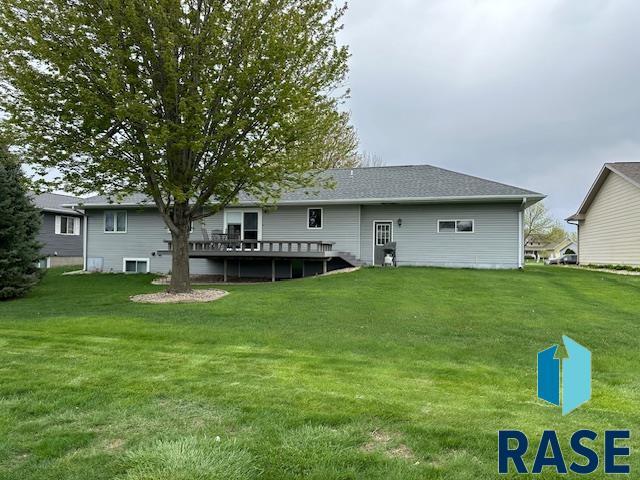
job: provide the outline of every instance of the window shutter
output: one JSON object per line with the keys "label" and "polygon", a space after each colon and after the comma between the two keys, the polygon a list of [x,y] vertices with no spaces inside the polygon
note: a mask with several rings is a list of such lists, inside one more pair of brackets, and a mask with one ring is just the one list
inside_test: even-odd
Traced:
{"label": "window shutter", "polygon": [[61,217],[57,215],[55,217],[55,234],[61,234]]}
{"label": "window shutter", "polygon": [[81,219],[77,217],[75,217],[74,220],[74,235],[79,236],[80,234],[80,221]]}

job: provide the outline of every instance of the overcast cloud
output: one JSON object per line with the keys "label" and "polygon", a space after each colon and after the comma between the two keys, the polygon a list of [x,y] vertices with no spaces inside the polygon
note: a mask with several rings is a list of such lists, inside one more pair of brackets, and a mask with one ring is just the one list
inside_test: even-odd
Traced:
{"label": "overcast cloud", "polygon": [[640,160],[640,1],[630,0],[351,0],[341,40],[349,44],[352,56],[349,85],[353,92],[348,104],[361,139],[361,149],[380,155],[386,164],[431,164],[520,186],[548,194],[547,204],[558,219],[573,214],[604,162]]}

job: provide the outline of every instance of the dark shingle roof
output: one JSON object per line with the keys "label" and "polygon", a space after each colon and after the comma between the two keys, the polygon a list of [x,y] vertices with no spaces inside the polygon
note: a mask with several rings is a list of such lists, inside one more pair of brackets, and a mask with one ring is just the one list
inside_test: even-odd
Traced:
{"label": "dark shingle roof", "polygon": [[620,174],[633,182],[638,186],[640,186],[640,162],[616,162],[608,164],[608,165],[613,171]]}
{"label": "dark shingle roof", "polygon": [[31,194],[34,204],[40,209],[44,211],[61,212],[67,212],[70,214],[79,214],[78,212],[74,212],[69,208],[62,206],[64,205],[75,204],[83,200],[81,198],[68,195],[49,193],[43,193],[41,194]]}
{"label": "dark shingle roof", "polygon": [[[325,189],[301,189],[284,194],[278,203],[331,202],[338,202],[377,201],[409,201],[424,200],[441,201],[460,199],[507,198],[529,197],[533,199],[542,199],[543,195],[532,191],[428,165],[374,167],[351,169],[330,169],[320,175],[333,180],[335,188]],[[129,204],[152,203],[145,195],[135,194],[118,203]],[[85,205],[103,205],[109,203],[107,198],[100,196],[83,200]],[[240,202],[252,202],[251,198],[245,195],[240,195]]]}
{"label": "dark shingle roof", "polygon": [[577,221],[583,219],[591,204],[605,181],[612,171],[640,189],[640,162],[613,162],[611,163],[606,163],[602,168],[595,181],[589,190],[585,198],[576,213],[566,219],[568,221]]}

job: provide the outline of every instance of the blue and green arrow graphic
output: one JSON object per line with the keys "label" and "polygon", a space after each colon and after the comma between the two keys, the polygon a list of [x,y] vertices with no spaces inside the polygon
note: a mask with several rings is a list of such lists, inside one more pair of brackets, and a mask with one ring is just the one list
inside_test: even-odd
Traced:
{"label": "blue and green arrow graphic", "polygon": [[[554,345],[538,353],[538,397],[554,405],[562,406],[562,414],[566,415],[580,406],[591,398],[591,352],[586,348],[567,336],[563,336],[563,343],[568,354],[568,358],[562,358],[562,373],[560,367],[560,361],[556,356],[558,345]],[[560,385],[562,385],[562,389],[560,393]]]}

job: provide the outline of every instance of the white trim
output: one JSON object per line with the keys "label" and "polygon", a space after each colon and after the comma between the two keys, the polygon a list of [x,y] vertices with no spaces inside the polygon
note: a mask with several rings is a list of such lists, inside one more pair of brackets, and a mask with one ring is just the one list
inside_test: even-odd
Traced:
{"label": "white trim", "polygon": [[395,241],[394,240],[394,220],[373,220],[372,225],[372,239],[371,237],[372,245],[372,260],[371,265],[375,265],[375,256],[376,240],[377,242],[376,235],[376,223],[391,223],[391,242]]}
{"label": "white trim", "polygon": [[[437,233],[450,234],[475,234],[475,219],[437,219]],[[454,222],[455,226],[453,231],[440,232],[440,222]],[[457,222],[472,222],[472,231],[458,231]]]}
{"label": "white trim", "polygon": [[[523,211],[521,208],[518,212],[518,268],[522,268],[524,263],[525,248],[524,244],[523,219]],[[525,202],[523,200],[523,207]]]}
{"label": "white trim", "polygon": [[258,208],[225,208],[223,214],[223,233],[227,234],[227,212],[241,212],[241,239],[244,240],[244,213],[258,213],[258,236],[257,240],[260,241],[262,240],[262,209]]}
{"label": "white trim", "polygon": [[[324,209],[321,207],[308,207],[307,209],[306,220],[306,224],[307,230],[322,230],[324,226]],[[319,227],[310,227],[309,224],[309,214],[311,210],[320,210],[320,220],[321,226]]]}
{"label": "white trim", "polygon": [[[144,273],[149,273],[150,271],[150,259],[148,258],[134,258],[124,257],[123,260],[123,270],[122,268],[123,273],[133,273],[131,272],[126,272],[126,262],[129,261],[142,262],[146,262],[147,266],[147,271]],[[134,272],[137,273],[141,273],[139,272]]]}
{"label": "white trim", "polygon": [[83,240],[83,270],[86,271],[88,266],[87,264],[88,258],[87,260],[88,240],[88,216],[84,216]]}
{"label": "white trim", "polygon": [[358,205],[358,255],[357,257],[359,260],[362,256],[362,247],[361,230],[362,224],[361,220],[362,212],[362,205]]}
{"label": "white trim", "polygon": [[582,202],[581,203],[576,215],[584,214],[591,202],[591,198],[596,195],[601,186],[601,184],[604,180],[603,175],[607,170],[611,171],[607,164],[605,163],[600,170],[595,180],[592,184]]}
{"label": "white trim", "polygon": [[[118,210],[108,210],[104,211],[103,216],[103,233],[108,234],[126,234],[128,230],[128,211],[120,209]],[[117,213],[124,212],[125,214],[125,231],[117,231]],[[106,217],[107,213],[112,213],[114,216],[114,231],[106,231]]]}
{"label": "white trim", "polygon": [[[72,215],[55,215],[55,234],[65,236],[80,236],[80,217]],[[74,232],[68,233],[69,221],[70,219],[73,225],[72,228]],[[62,232],[62,228],[63,218],[67,232]]]}
{"label": "white trim", "polygon": [[[466,196],[419,197],[395,197],[335,199],[313,199],[281,201],[277,202],[276,205],[301,205],[334,204],[368,204],[391,203],[442,203],[465,202],[476,200],[483,202],[492,200],[509,202],[520,201],[524,198],[528,200],[541,200],[547,197],[543,195],[531,194],[533,195],[488,195]],[[90,204],[67,204],[70,206],[78,206],[84,208],[106,208],[113,207],[115,204],[103,203]],[[156,208],[154,204],[146,203],[119,203],[118,207]],[[259,207],[260,203],[253,201],[241,201],[234,205],[243,206],[254,206]]]}
{"label": "white trim", "polygon": [[45,213],[49,213],[65,215],[74,216],[81,216],[84,214],[72,209],[79,206],[75,204],[64,204],[68,207],[56,208],[40,208],[41,211]]}

